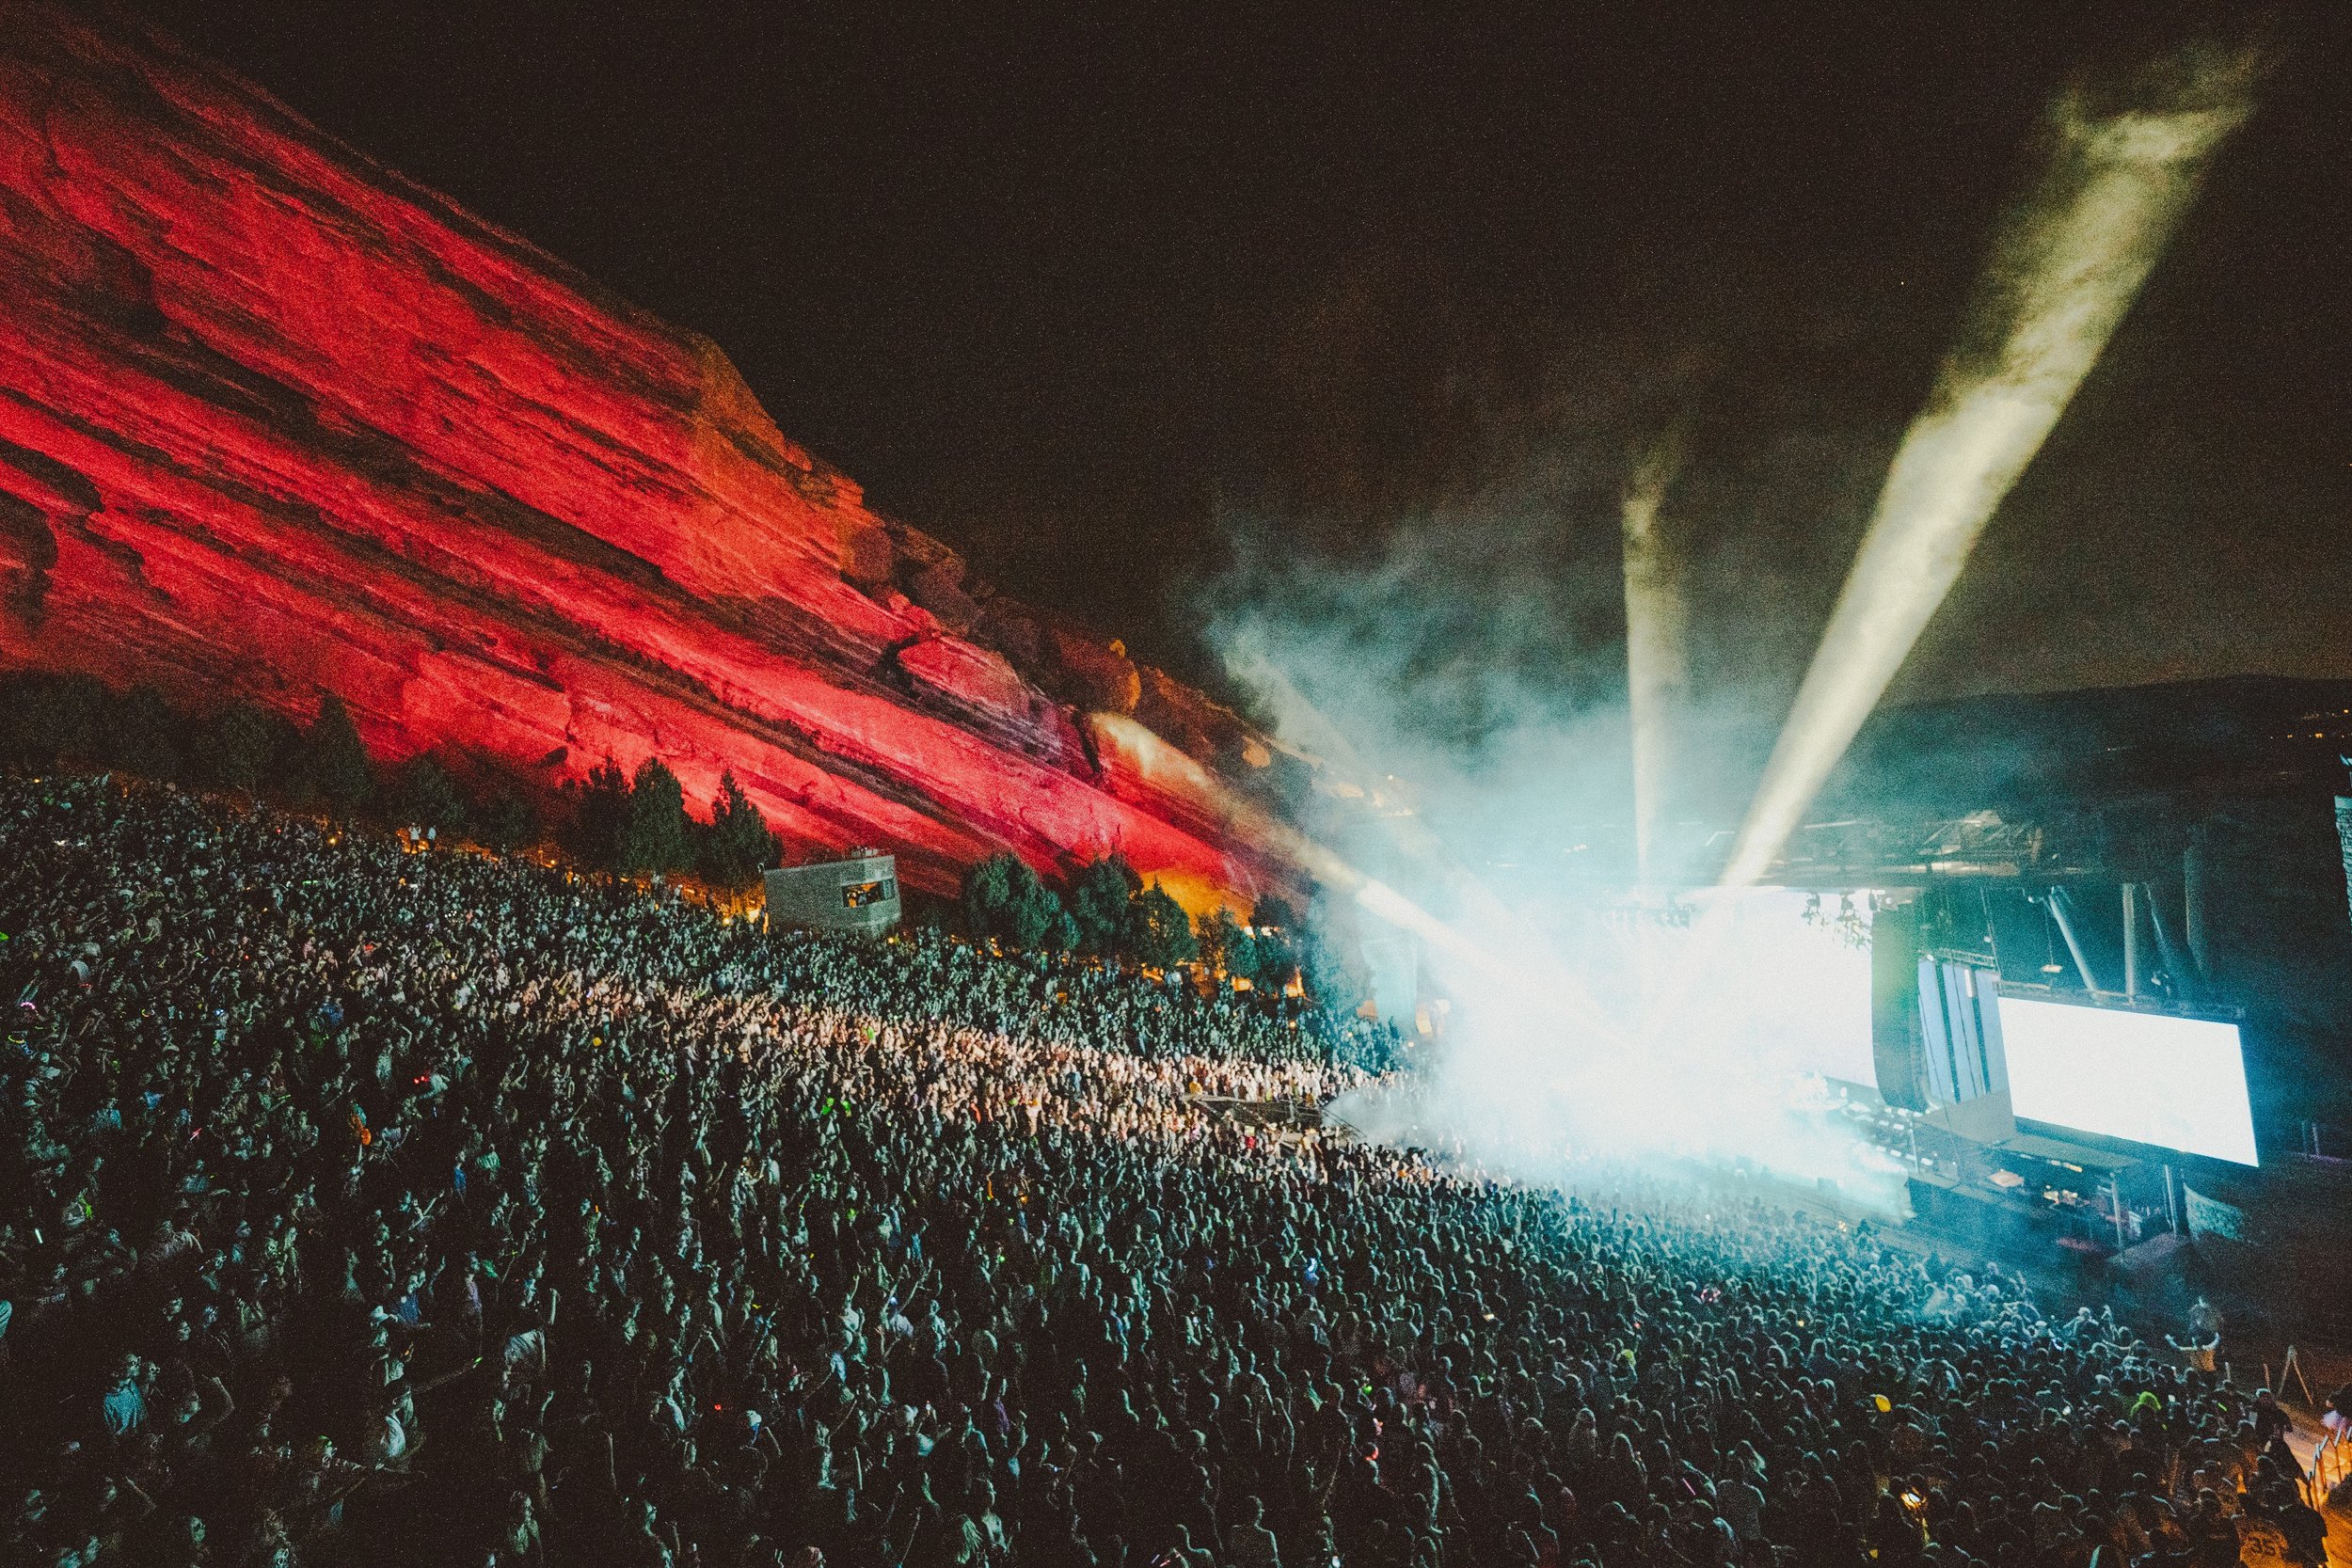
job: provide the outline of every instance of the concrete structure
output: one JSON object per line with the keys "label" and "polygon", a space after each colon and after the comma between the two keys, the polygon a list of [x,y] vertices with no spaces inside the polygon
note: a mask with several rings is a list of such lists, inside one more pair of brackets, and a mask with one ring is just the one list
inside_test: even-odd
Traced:
{"label": "concrete structure", "polygon": [[780,925],[824,931],[882,935],[899,924],[901,906],[894,856],[859,848],[843,859],[769,870],[762,875],[767,913],[771,927]]}

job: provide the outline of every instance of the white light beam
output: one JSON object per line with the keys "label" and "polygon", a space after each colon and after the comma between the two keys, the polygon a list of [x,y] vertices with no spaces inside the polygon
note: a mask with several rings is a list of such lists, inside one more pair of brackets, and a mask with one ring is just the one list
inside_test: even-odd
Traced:
{"label": "white light beam", "polygon": [[2137,107],[2093,116],[2073,94],[2059,100],[2053,117],[2058,147],[2045,182],[2010,221],[1956,348],[1894,459],[1860,550],[1768,765],[1721,881],[1745,886],[1764,877],[1957,578],[1993,514],[2038,451],[2116,329],[2195,195],[2213,153],[2250,112],[2256,55],[2206,50],[2176,57]]}

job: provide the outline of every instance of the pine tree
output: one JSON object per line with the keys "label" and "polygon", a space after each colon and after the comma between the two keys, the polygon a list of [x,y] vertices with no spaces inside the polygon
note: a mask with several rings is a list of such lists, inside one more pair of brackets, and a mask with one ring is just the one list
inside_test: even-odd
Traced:
{"label": "pine tree", "polygon": [[29,673],[11,683],[15,689],[7,694],[5,717],[8,759],[28,767],[46,768],[66,760],[79,760],[91,754],[102,743],[108,694],[103,685],[89,676]]}
{"label": "pine tree", "polygon": [[483,842],[490,847],[502,853],[533,843],[539,836],[541,829],[537,814],[528,800],[512,788],[500,786],[483,806],[479,814],[478,831]]}
{"label": "pine tree", "polygon": [[431,756],[421,754],[403,766],[398,776],[393,808],[404,825],[436,830],[442,832],[453,832],[465,823],[465,802],[449,772]]}
{"label": "pine tree", "polygon": [[626,811],[614,847],[613,868],[628,873],[660,873],[681,869],[692,863],[691,822],[685,810],[682,786],[676,777],[659,758],[649,756],[630,782]]}
{"label": "pine tree", "polygon": [[1356,942],[1339,934],[1343,924],[1335,919],[1324,895],[1319,894],[1305,918],[1295,947],[1302,982],[1309,994],[1321,1006],[1336,1012],[1350,1012],[1371,993],[1371,978]]}
{"label": "pine tree", "polygon": [[572,809],[564,835],[566,846],[580,862],[591,866],[612,870],[616,863],[620,836],[628,817],[630,788],[628,778],[609,754],[602,762],[591,768],[584,780],[567,783],[564,792],[570,798]]}
{"label": "pine tree", "polygon": [[1155,881],[1134,896],[1131,912],[1131,950],[1141,962],[1164,969],[1190,960],[1198,955],[1199,946],[1189,917],[1178,902]]}
{"label": "pine tree", "polygon": [[1214,914],[1199,923],[1197,936],[1200,958],[1213,973],[1223,974],[1248,974],[1248,937],[1229,909],[1220,906]]}
{"label": "pine tree", "polygon": [[1066,952],[1077,945],[1078,932],[1070,913],[1054,891],[1044,886],[1027,864],[1009,853],[999,853],[973,867],[966,875],[961,895],[966,932],[976,938],[993,937],[1019,948],[1041,952]]}
{"label": "pine tree", "polygon": [[708,826],[700,830],[698,865],[706,879],[715,885],[729,888],[746,887],[781,856],[778,841],[730,769],[723,772]]}
{"label": "pine tree", "polygon": [[1133,901],[1141,888],[1141,879],[1123,857],[1115,853],[1082,866],[1073,880],[1069,910],[1077,928],[1077,950],[1095,956],[1114,957],[1130,952],[1133,930]]}
{"label": "pine tree", "polygon": [[1250,963],[1246,974],[1259,990],[1277,990],[1286,987],[1299,967],[1295,915],[1286,902],[1276,896],[1260,900],[1253,910],[1248,945]]}
{"label": "pine tree", "polygon": [[1015,867],[1026,871],[1015,856],[1000,852],[967,869],[960,893],[964,930],[971,938],[1009,937],[1009,912],[1017,901],[1014,889]]}
{"label": "pine tree", "polygon": [[369,758],[342,697],[330,692],[322,699],[318,714],[307,735],[309,772],[324,799],[338,813],[348,815],[367,809],[375,797],[375,781]]}
{"label": "pine tree", "polygon": [[1013,937],[1016,944],[1030,951],[1065,953],[1076,950],[1081,937],[1076,923],[1059,896],[1030,874],[1020,900],[1013,912]]}
{"label": "pine tree", "polygon": [[146,778],[162,781],[179,780],[185,765],[182,750],[182,720],[154,687],[144,685],[133,689],[115,701],[108,725],[111,735],[104,760]]}
{"label": "pine tree", "polygon": [[249,702],[238,701],[215,715],[199,732],[199,756],[204,775],[212,782],[235,789],[252,790],[260,786],[268,765],[278,751],[279,736],[267,713]]}

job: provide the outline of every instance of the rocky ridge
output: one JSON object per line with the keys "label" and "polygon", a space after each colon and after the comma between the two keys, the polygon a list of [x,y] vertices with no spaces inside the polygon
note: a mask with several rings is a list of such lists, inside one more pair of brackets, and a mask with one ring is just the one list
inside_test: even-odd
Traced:
{"label": "rocky ridge", "polygon": [[1294,763],[1229,711],[1109,642],[991,590],[946,545],[868,508],[858,486],[782,435],[716,346],[614,298],[556,261],[343,147],[255,88],[131,25],[14,1],[0,5],[0,662],[150,683],[199,704],[232,691],[305,719],[326,691],[342,694],[371,746],[393,757],[449,747],[559,784],[611,754],[626,765],[659,752],[701,801],[729,767],[796,850],[873,842],[897,850],[911,882],[945,890],[976,860],[1008,847],[1048,872],[1116,848],[1193,903],[1247,898],[1292,874],[1235,826],[1228,786],[1271,800]]}

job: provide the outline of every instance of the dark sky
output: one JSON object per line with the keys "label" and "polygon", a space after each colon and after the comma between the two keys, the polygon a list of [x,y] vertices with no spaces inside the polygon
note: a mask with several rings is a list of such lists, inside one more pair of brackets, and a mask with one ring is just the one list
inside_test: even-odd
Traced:
{"label": "dark sky", "polygon": [[[133,8],[252,78],[324,126],[724,347],[785,429],[864,482],[874,503],[949,540],[1007,589],[1126,636],[1136,652],[1197,673],[1208,664],[1191,626],[1238,520],[1279,551],[1347,559],[1437,532],[1507,582],[1541,581],[1563,645],[1613,635],[1615,495],[1629,453],[1670,418],[1690,420],[1691,477],[1668,507],[1700,563],[1703,669],[1793,680],[1819,630],[1897,437],[1928,386],[2004,200],[2038,168],[2030,144],[2052,91],[2182,36],[2143,4],[1664,4],[1313,8],[1188,6],[853,8],[777,4],[325,6],[271,0],[135,0]],[[2352,676],[2352,120],[2344,109],[2345,6],[2275,13],[2286,60],[2111,351],[1999,519],[1897,689],[1910,696],[2251,671]],[[1432,593],[1502,593],[1471,571]]]}

